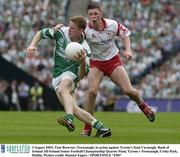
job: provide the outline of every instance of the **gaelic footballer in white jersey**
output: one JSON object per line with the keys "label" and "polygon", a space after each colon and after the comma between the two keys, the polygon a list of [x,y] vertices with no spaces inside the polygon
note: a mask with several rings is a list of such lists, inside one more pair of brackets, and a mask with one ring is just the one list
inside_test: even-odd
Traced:
{"label": "gaelic footballer in white jersey", "polygon": [[102,31],[96,31],[90,23],[88,22],[87,26],[85,30],[86,39],[89,44],[90,44],[90,48],[92,53],[91,55],[91,59],[95,60],[104,61],[109,60],[118,54],[119,50],[115,44],[115,40],[114,39],[116,35],[122,39],[130,35],[131,33],[131,31],[123,25],[114,20],[106,19],[103,18],[104,28]]}

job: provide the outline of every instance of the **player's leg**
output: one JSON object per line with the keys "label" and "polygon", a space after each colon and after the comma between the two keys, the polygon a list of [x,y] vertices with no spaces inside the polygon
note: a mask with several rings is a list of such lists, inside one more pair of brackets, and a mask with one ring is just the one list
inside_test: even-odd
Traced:
{"label": "player's leg", "polygon": [[85,107],[84,107],[86,111],[87,111],[92,115],[93,115],[95,107],[96,106],[95,101],[97,94],[97,93],[99,89],[100,83],[102,80],[103,74],[100,70],[96,68],[92,68],[89,73],[88,76],[88,94],[87,94],[88,96]]}
{"label": "player's leg", "polygon": [[111,73],[110,78],[114,83],[120,87],[125,94],[129,96],[131,100],[135,101],[138,105],[139,107],[142,111],[147,117],[151,122],[155,120],[155,115],[154,113],[148,105],[149,104],[145,103],[140,94],[138,90],[132,87],[131,83],[129,79],[128,75],[123,66],[119,66],[117,67],[116,67],[114,71]]}
{"label": "player's leg", "polygon": [[64,107],[66,114],[64,117],[59,117],[58,120],[59,124],[65,126],[69,131],[73,131],[75,128],[74,123],[73,108],[74,102],[74,98],[72,96],[72,92],[74,89],[74,80],[77,76],[71,72],[69,71],[62,73],[59,77],[55,78],[53,78],[52,83],[53,86],[56,92],[58,98],[61,103]]}
{"label": "player's leg", "polygon": [[96,137],[109,137],[111,136],[111,132],[110,128],[105,127],[103,123],[95,119],[91,114],[77,106],[78,105],[74,104],[73,110],[74,112],[74,116],[75,114],[76,118],[85,123],[91,126],[97,130],[97,132],[95,136]]}
{"label": "player's leg", "polygon": [[73,91],[72,82],[71,80],[67,79],[62,79],[64,80],[60,80],[62,81],[60,82],[58,90],[56,92],[58,97],[60,101],[64,107],[65,108],[65,112],[68,114],[73,114],[73,105],[74,101],[71,93]]}
{"label": "player's leg", "polygon": [[[88,92],[87,96],[88,95],[85,106],[84,105],[84,109],[92,115],[93,115],[95,108],[95,101],[99,87],[101,81],[103,76],[103,73],[99,70],[96,68],[92,68],[89,73],[88,76]],[[91,125],[87,124],[86,123],[84,127],[81,135],[84,136],[90,136],[91,132],[91,127],[92,129]]]}
{"label": "player's leg", "polygon": [[58,118],[58,122],[59,124],[64,126],[70,131],[74,131],[75,127],[74,125],[74,121],[73,110],[74,100],[71,93],[73,89],[72,86],[72,81],[68,79],[63,79],[65,80],[61,80],[61,82],[57,91],[56,92],[57,95],[60,101],[64,107],[66,114],[64,117],[60,117]]}

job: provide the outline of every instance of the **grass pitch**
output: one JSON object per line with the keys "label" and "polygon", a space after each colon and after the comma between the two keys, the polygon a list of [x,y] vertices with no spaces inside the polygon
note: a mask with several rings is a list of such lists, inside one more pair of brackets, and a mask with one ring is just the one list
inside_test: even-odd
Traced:
{"label": "grass pitch", "polygon": [[65,127],[59,126],[56,120],[58,116],[63,116],[65,112],[0,112],[0,143],[3,144],[42,144],[105,144],[168,144],[180,144],[180,113],[156,113],[156,121],[153,123],[149,122],[146,118],[142,113],[137,113],[129,114],[131,113],[113,112],[96,112],[95,117],[106,124],[106,126],[110,127],[112,131],[112,138],[97,138],[93,137],[97,131],[93,129],[92,137],[81,137],[80,135],[83,125],[83,123],[75,119],[76,127],[75,132],[69,133]]}

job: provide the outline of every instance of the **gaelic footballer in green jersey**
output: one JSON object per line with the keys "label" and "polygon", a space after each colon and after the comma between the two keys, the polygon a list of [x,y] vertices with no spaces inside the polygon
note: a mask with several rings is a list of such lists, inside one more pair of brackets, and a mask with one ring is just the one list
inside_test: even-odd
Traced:
{"label": "gaelic footballer in green jersey", "polygon": [[[63,73],[69,71],[67,72],[71,72],[71,74],[75,82],[75,84],[78,79],[78,71],[80,66],[80,62],[69,60],[71,59],[68,59],[64,52],[67,45],[67,44],[71,42],[71,40],[69,36],[69,27],[61,27],[58,31],[54,31],[53,29],[46,28],[42,30],[41,31],[41,39],[54,39],[56,42],[56,47],[54,53],[54,59],[53,78],[53,85],[56,91],[57,87],[56,82],[57,79],[55,79]],[[86,41],[82,34],[82,36],[79,42],[83,47],[84,51],[85,50],[87,58],[89,56],[91,52],[89,47]],[[87,67],[88,69],[88,64]],[[58,80],[57,82],[59,82]]]}
{"label": "gaelic footballer in green jersey", "polygon": [[[96,137],[106,137],[111,136],[111,131],[109,128],[105,128],[102,122],[97,121],[93,116],[84,110],[77,106],[74,96],[74,84],[77,80],[85,75],[86,71],[86,61],[85,52],[88,56],[90,53],[90,49],[88,45],[84,39],[83,33],[86,27],[86,20],[81,16],[76,16],[71,18],[69,23],[69,27],[62,27],[56,32],[52,29],[47,28],[37,32],[28,48],[27,49],[27,53],[28,57],[32,57],[36,55],[36,49],[37,45],[41,39],[52,39],[56,41],[56,46],[54,54],[54,59],[53,78],[52,83],[58,98],[61,103],[64,107],[66,115],[57,119],[59,124],[65,126],[69,132],[74,131],[75,127],[74,120],[74,116],[83,122],[88,124],[92,126],[97,130]],[[64,52],[67,44],[71,42],[79,42],[83,46],[84,50],[79,53],[76,57],[78,61],[73,61],[68,59]]]}

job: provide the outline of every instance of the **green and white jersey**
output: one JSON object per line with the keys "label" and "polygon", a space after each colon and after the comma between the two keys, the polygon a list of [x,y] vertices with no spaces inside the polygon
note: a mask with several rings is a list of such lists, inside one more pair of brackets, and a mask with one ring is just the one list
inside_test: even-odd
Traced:
{"label": "green and white jersey", "polygon": [[[69,27],[63,27],[57,31],[52,30],[54,29],[46,28],[41,30],[41,39],[54,39],[56,42],[56,46],[54,54],[54,61],[53,74],[53,78],[55,78],[62,74],[62,73],[66,71],[70,71],[74,73],[74,74],[78,76],[78,69],[80,65],[79,62],[68,59],[64,51],[68,43],[72,42],[71,41],[68,34]],[[85,39],[82,36],[82,40],[79,42],[83,47],[87,54],[87,56],[90,56],[91,51]]]}

